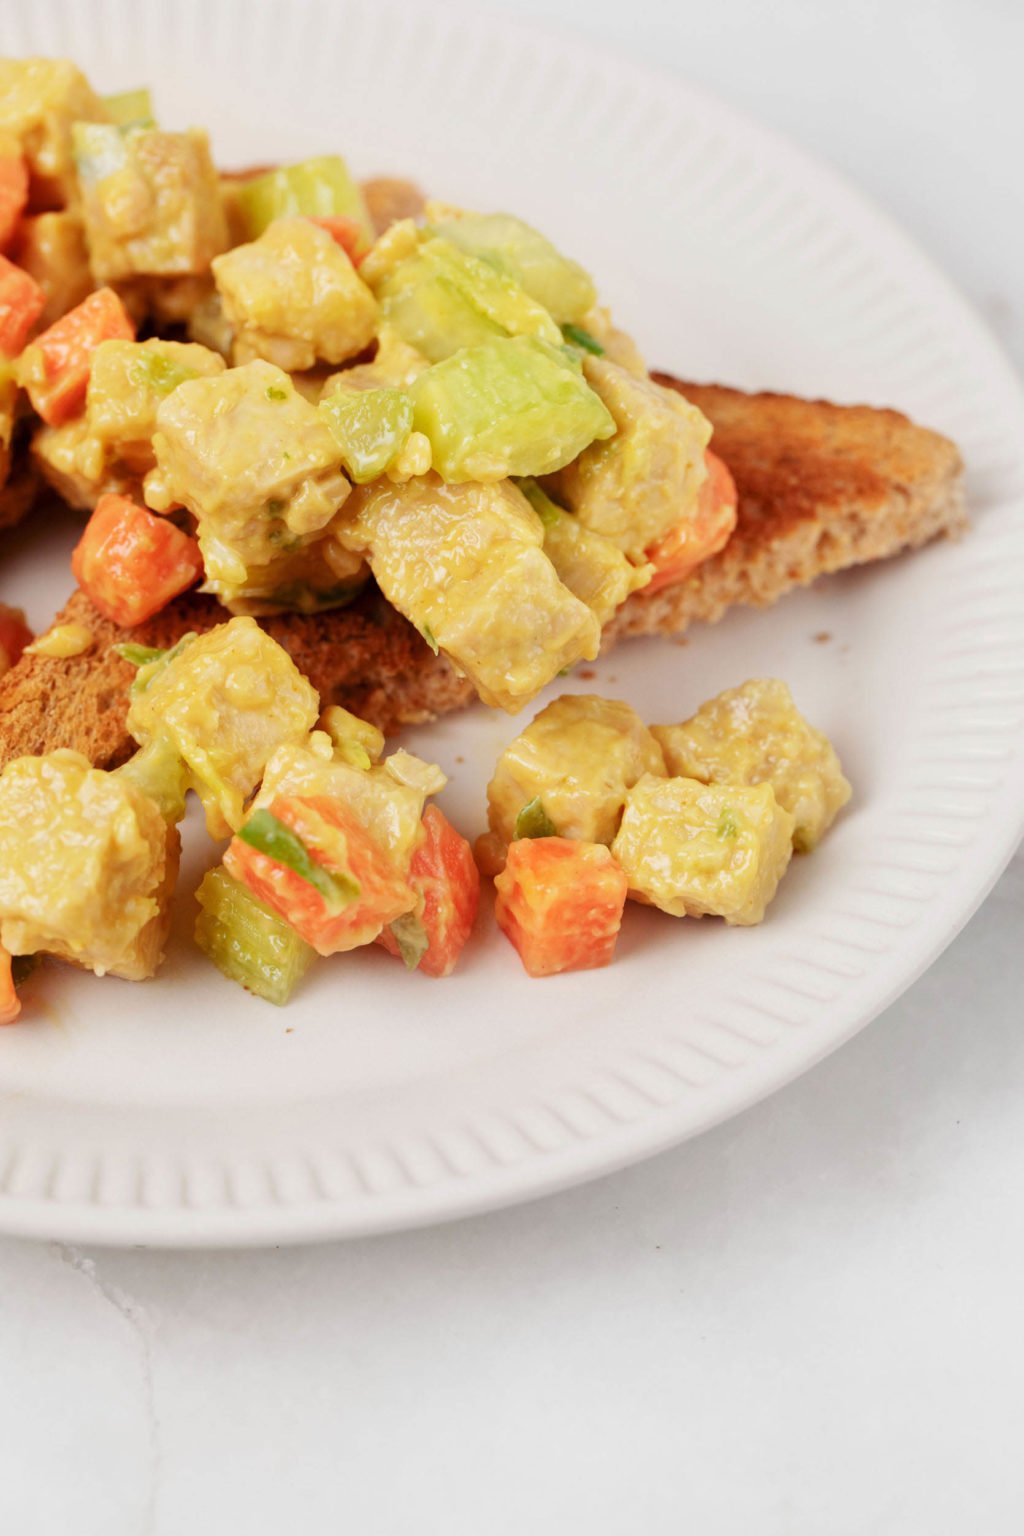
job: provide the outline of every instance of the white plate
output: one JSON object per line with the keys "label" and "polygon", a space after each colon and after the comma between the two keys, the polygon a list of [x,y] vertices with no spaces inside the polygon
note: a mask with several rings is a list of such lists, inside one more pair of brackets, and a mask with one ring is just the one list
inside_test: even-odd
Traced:
{"label": "white plate", "polygon": [[[173,954],[160,980],[141,988],[51,968],[32,986],[37,1022],[0,1032],[0,1229],[92,1241],[181,1244],[282,1242],[389,1229],[497,1206],[586,1179],[668,1146],[751,1104],[815,1062],[875,1016],[941,951],[983,897],[1019,839],[1024,813],[1024,460],[1024,409],[1015,380],[976,319],[920,253],[860,197],[793,148],[698,92],[582,45],[464,11],[411,9],[406,3],[39,0],[3,10],[3,51],[71,53],[106,90],[152,81],[162,121],[209,124],[221,163],[245,164],[340,147],[360,173],[409,173],[454,202],[519,210],[584,260],[652,362],[687,376],[899,406],[958,439],[968,460],[975,527],[968,540],[822,583],[766,614],[737,613],[687,643],[634,642],[568,685],[628,697],[648,719],[679,719],[716,690],[764,672],[788,678],[802,707],[835,739],[857,795],[818,853],[795,863],[762,929],[744,932],[631,910],[615,964],[605,972],[529,982],[503,938],[487,925],[457,976],[442,984],[407,975],[378,951],[323,965],[284,1012],[239,993],[189,950],[189,887],[209,849],[193,834]],[[410,735],[452,774],[443,802],[467,832],[483,824],[483,789],[497,753],[520,726],[481,709]],[[0,571],[2,597],[28,601],[43,622],[66,590],[70,524],[47,544],[23,535]]]}

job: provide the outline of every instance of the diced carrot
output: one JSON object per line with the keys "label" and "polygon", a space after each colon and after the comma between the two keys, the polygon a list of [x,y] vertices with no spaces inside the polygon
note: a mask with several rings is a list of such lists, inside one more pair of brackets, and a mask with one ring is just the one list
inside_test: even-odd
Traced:
{"label": "diced carrot", "polygon": [[0,603],[0,677],[18,662],[26,646],[33,638],[33,633],[26,623],[24,611]]}
{"label": "diced carrot", "polygon": [[151,617],[194,583],[204,571],[198,542],[164,518],[156,516],[124,496],[110,493],[100,497],[70,561],[76,580],[102,614],[121,627],[132,627]]}
{"label": "diced carrot", "polygon": [[738,499],[735,483],[729,469],[719,457],[709,450],[705,454],[707,477],[701,490],[695,516],[681,521],[646,552],[648,561],[655,566],[654,576],[642,592],[652,593],[684,579],[704,561],[724,547],[736,524]]}
{"label": "diced carrot", "polygon": [[19,219],[27,203],[29,179],[26,163],[21,154],[2,154],[0,158],[0,250],[6,249],[15,231]]}
{"label": "diced carrot", "polygon": [[40,335],[24,353],[19,368],[19,377],[39,415],[50,425],[60,425],[78,414],[84,404],[94,350],[103,341],[113,339],[133,340],[135,334],[134,325],[117,294],[109,287],[94,292]]}
{"label": "diced carrot", "polygon": [[12,957],[2,945],[0,945],[0,1026],[15,1022],[21,1011],[21,1004],[14,985],[12,969]]}
{"label": "diced carrot", "polygon": [[358,267],[368,253],[370,246],[363,229],[356,220],[338,215],[311,215],[311,221],[328,232],[339,246],[346,252],[354,266]]}
{"label": "diced carrot", "polygon": [[[424,838],[415,851],[410,865],[409,884],[424,899],[420,920],[429,943],[416,968],[430,977],[444,977],[451,973],[472,930],[479,903],[480,879],[470,844],[456,831],[437,807],[430,805],[423,814]],[[399,944],[390,930],[385,927],[378,940],[392,955],[400,955]]]}
{"label": "diced carrot", "polygon": [[224,866],[233,877],[243,882],[256,897],[285,920],[322,956],[344,951],[372,942],[386,925],[413,908],[417,896],[394,861],[346,806],[326,796],[277,796],[269,808],[273,816],[298,838],[315,865],[330,875],[357,882],[358,895],[339,907],[299,873],[236,835],[225,853]]}
{"label": "diced carrot", "polygon": [[46,300],[44,291],[33,277],[0,254],[0,352],[8,357],[15,357],[22,351],[32,328],[44,308]]}
{"label": "diced carrot", "polygon": [[518,951],[527,972],[536,977],[607,965],[612,958],[627,895],[627,879],[606,846],[556,837],[515,840],[509,847],[505,869],[495,878],[497,922]]}

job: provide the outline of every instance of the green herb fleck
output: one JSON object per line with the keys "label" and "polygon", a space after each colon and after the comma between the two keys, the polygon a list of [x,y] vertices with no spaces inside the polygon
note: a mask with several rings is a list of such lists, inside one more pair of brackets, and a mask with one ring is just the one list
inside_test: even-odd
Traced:
{"label": "green herb fleck", "polygon": [[429,946],[429,939],[421,919],[413,913],[408,913],[395,920],[389,925],[390,931],[397,943],[402,960],[408,970],[416,970]]}
{"label": "green herb fleck", "polygon": [[[132,695],[144,694],[151,685],[197,636],[195,632],[190,632],[185,635],[171,648],[155,652],[151,659],[138,663],[139,669],[131,687]],[[140,651],[147,649],[139,646]]]}
{"label": "green herb fleck", "polygon": [[726,808],[721,813],[717,828],[717,836],[722,839],[731,839],[737,837],[739,833],[739,826],[733,812],[730,808]]}
{"label": "green herb fleck", "polygon": [[276,816],[265,808],[253,813],[238,834],[241,841],[287,868],[320,893],[332,913],[340,912],[360,895],[360,883],[345,873],[333,873],[315,862],[302,840]]}
{"label": "green herb fleck", "polygon": [[130,642],[115,645],[114,650],[124,659],[138,668],[149,664],[158,660],[165,655],[165,649],[149,647]]}
{"label": "green herb fleck", "polygon": [[540,798],[534,797],[523,805],[516,817],[513,834],[513,840],[540,838],[558,836],[557,829],[546,811]]}
{"label": "green herb fleck", "polygon": [[554,527],[567,514],[547,494],[533,477],[522,477],[515,481],[546,529]]}
{"label": "green herb fleck", "polygon": [[424,624],[420,631],[423,638],[436,656],[439,652],[439,645],[429,624]]}
{"label": "green herb fleck", "polygon": [[568,323],[561,327],[562,335],[568,343],[596,356],[603,356],[605,352],[603,345],[588,331],[584,328],[575,324]]}
{"label": "green herb fleck", "polygon": [[275,385],[269,385],[266,390],[266,397],[272,401],[283,401],[287,399],[287,390]]}

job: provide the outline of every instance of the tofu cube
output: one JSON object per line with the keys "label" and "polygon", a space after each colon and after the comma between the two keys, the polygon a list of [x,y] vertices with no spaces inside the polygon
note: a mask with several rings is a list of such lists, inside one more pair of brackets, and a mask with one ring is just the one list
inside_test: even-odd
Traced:
{"label": "tofu cube", "polygon": [[169,899],[176,875],[179,844],[176,830],[169,829],[156,804],[123,776],[93,769],[81,754],[59,750],[42,757],[24,757],[11,761],[0,776],[0,941],[11,954],[51,953],[95,971],[137,980],[153,975],[160,961],[169,922]]}
{"label": "tofu cube", "polygon": [[152,338],[144,342],[110,341],[101,343],[94,352],[86,399],[86,414],[90,433],[103,444],[109,458],[116,459],[141,477],[156,464],[151,441],[156,428],[158,407],[178,386],[188,380],[219,375],[225,371],[224,359],[204,346]]}
{"label": "tofu cube", "polygon": [[309,369],[319,360],[337,364],[362,352],[374,337],[378,311],[375,297],[356,272],[348,256],[326,231],[304,217],[276,219],[256,241],[237,247],[214,260],[213,271],[227,321],[235,328],[234,359],[239,364],[262,358],[290,372]]}
{"label": "tofu cube", "polygon": [[259,782],[270,757],[282,744],[303,739],[315,724],[319,711],[319,697],[286,652],[249,618],[236,618],[198,637],[192,637],[139,671],[132,693],[127,726],[141,746],[162,735],[169,740],[188,767],[190,780],[203,802],[211,835],[222,837],[242,823],[244,804]]}
{"label": "tofu cube", "polygon": [[58,209],[77,200],[78,190],[72,147],[72,125],[77,122],[107,124],[110,115],[77,66],[67,59],[30,58],[22,59],[0,58],[0,132],[16,138],[26,159],[30,175],[29,205],[32,210]]}
{"label": "tofu cube", "polygon": [[799,712],[786,684],[776,679],[754,679],[705,703],[692,718],[679,725],[652,727],[664,751],[668,772],[708,783],[735,785],[771,784],[779,804],[794,816],[794,845],[798,852],[811,852],[851,796],[851,787],[843,774],[838,756],[827,737],[809,724]]}
{"label": "tofu cube", "polygon": [[213,258],[226,248],[228,239],[218,177],[212,163],[206,133],[195,129],[177,133],[143,127],[124,131],[115,126],[77,123],[72,136],[82,192],[82,208],[92,270],[99,283],[152,275],[175,276],[207,271]]}
{"label": "tofu cube", "polygon": [[560,582],[543,549],[543,527],[524,496],[511,482],[445,484],[432,472],[397,486],[384,479],[357,488],[345,510],[340,536],[350,548],[365,555],[384,596],[472,681],[484,703],[514,712],[566,667],[598,655],[601,630],[593,613]]}
{"label": "tofu cube", "polygon": [[153,445],[157,466],[146,481],[146,502],[153,510],[162,512],[181,503],[196,517],[209,588],[226,603],[248,592],[252,570],[266,568],[281,555],[294,554],[322,533],[352,488],[340,468],[340,454],[331,433],[285,373],[265,362],[257,361],[210,378],[192,380],[179,385],[159,407]]}
{"label": "tofu cube", "polygon": [[620,828],[611,848],[613,856],[628,876],[631,896],[677,916],[721,915],[730,925],[754,925],[761,921],[792,856],[793,816],[778,805],[769,783],[754,787],[706,785],[685,777],[660,778],[647,774],[629,791]]}
{"label": "tofu cube", "polygon": [[515,838],[517,819],[529,803],[537,800],[559,836],[609,845],[616,835],[628,791],[644,774],[665,775],[664,761],[659,745],[635,711],[626,703],[590,695],[564,695],[542,710],[502,754],[488,788],[488,815],[491,830],[507,844]]}

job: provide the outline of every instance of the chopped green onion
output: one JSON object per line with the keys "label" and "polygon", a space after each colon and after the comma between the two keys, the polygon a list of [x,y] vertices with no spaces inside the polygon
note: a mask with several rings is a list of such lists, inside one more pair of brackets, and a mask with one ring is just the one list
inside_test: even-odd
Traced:
{"label": "chopped green onion", "polygon": [[514,840],[539,838],[557,836],[557,829],[546,811],[540,798],[534,797],[523,805],[516,817],[513,834]]}
{"label": "chopped green onion", "polygon": [[736,837],[740,831],[733,811],[729,808],[725,808],[721,813],[717,828],[717,836],[722,839],[731,839]]}
{"label": "chopped green onion", "polygon": [[114,645],[115,652],[131,664],[138,668],[156,661],[166,654],[164,648],[147,647],[142,645],[130,642]]}
{"label": "chopped green onion", "polygon": [[429,946],[429,939],[421,919],[413,913],[408,913],[395,920],[388,926],[398,946],[400,955],[407,969],[416,970]]}
{"label": "chopped green onion", "polygon": [[319,892],[333,913],[340,912],[360,895],[360,884],[351,876],[344,873],[334,873],[315,862],[302,840],[276,816],[268,810],[260,809],[253,814],[237,834],[240,840],[287,868]]}
{"label": "chopped green onion", "polygon": [[195,939],[200,948],[222,973],[254,994],[276,1005],[283,1005],[316,956],[314,951],[289,924],[261,904],[245,886],[220,869],[214,869],[206,875],[196,895],[201,909],[195,925]]}
{"label": "chopped green onion", "polygon": [[[145,693],[157,677],[161,675],[175,658],[181,654],[191,642],[197,638],[196,632],[188,632],[173,646],[168,649],[154,651],[151,657],[135,663],[139,669],[132,684],[131,691],[134,695]],[[126,653],[127,647],[118,647],[126,660],[134,659]],[[140,651],[148,651],[147,647],[136,647]]]}
{"label": "chopped green onion", "polygon": [[424,623],[420,631],[423,638],[436,656],[439,652],[439,646],[437,641],[429,624]]}
{"label": "chopped green onion", "polygon": [[570,344],[594,355],[601,356],[605,354],[605,348],[592,334],[583,327],[573,323],[568,323],[561,326],[563,338]]}
{"label": "chopped green onion", "polygon": [[565,511],[552,500],[533,477],[522,477],[515,482],[540,518],[545,528],[550,528],[556,525],[560,519],[566,515]]}

